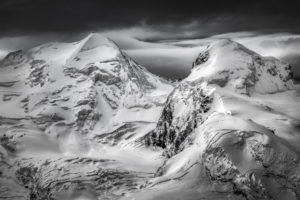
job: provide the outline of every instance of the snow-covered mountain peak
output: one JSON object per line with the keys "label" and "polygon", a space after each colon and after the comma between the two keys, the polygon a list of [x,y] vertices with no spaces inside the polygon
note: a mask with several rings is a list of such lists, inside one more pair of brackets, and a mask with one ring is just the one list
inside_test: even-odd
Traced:
{"label": "snow-covered mountain peak", "polygon": [[254,92],[261,93],[272,93],[285,90],[294,89],[293,76],[290,65],[272,57],[263,57],[238,43],[228,39],[222,39],[207,46],[206,50],[200,53],[193,65],[192,73],[184,80],[189,81],[206,81],[210,84],[214,84],[221,87],[225,87],[240,93],[249,95]]}
{"label": "snow-covered mountain peak", "polygon": [[[8,54],[1,63],[0,72],[0,87],[5,87],[5,93],[3,99],[3,106],[0,110],[0,115],[6,116],[7,108],[16,109],[16,113],[11,113],[10,117],[17,113],[19,117],[29,116],[36,119],[45,118],[55,116],[61,121],[65,121],[65,123],[75,123],[74,127],[81,132],[87,132],[93,129],[97,124],[99,128],[110,127],[121,125],[124,121],[123,114],[126,110],[127,117],[132,113],[132,117],[128,117],[126,121],[133,121],[137,120],[146,121],[153,121],[152,115],[141,117],[137,114],[140,110],[144,112],[159,108],[165,101],[165,96],[169,94],[173,88],[171,84],[159,77],[150,73],[143,67],[138,64],[122,52],[114,42],[98,34],[90,34],[79,42],[67,43],[61,43],[55,42],[44,44],[28,50],[19,51]],[[44,129],[48,127],[51,123],[43,123]]]}

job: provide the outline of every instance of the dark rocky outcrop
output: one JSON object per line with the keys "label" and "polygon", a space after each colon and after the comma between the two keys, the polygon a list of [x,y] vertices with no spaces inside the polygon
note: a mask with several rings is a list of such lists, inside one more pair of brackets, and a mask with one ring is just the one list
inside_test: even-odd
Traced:
{"label": "dark rocky outcrop", "polygon": [[145,141],[146,145],[158,146],[162,148],[166,149],[166,154],[169,158],[183,149],[185,141],[191,134],[196,127],[204,121],[205,115],[209,110],[211,104],[213,100],[212,96],[205,91],[200,84],[196,85],[192,85],[188,83],[180,83],[169,96],[166,103],[156,127],[153,131],[146,136]]}

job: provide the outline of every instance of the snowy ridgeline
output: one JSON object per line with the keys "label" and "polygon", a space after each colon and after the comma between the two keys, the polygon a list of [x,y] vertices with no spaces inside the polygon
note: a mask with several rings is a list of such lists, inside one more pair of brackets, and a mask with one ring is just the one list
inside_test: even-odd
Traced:
{"label": "snowy ridgeline", "polygon": [[9,53],[0,63],[0,154],[1,158],[0,171],[0,197],[6,199],[196,199],[300,199],[300,105],[299,86],[293,82],[293,75],[289,65],[274,58],[261,56],[239,44],[225,39],[211,43],[197,58],[188,77],[180,82],[171,83],[151,73],[124,54],[114,42],[97,34],[91,34],[82,40],[74,43],[49,43],[31,49]]}

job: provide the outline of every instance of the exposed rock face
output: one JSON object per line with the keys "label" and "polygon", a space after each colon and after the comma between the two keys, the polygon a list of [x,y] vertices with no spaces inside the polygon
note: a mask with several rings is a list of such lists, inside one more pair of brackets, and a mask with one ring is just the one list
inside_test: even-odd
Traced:
{"label": "exposed rock face", "polygon": [[107,143],[111,145],[116,145],[127,140],[132,138],[133,137],[135,132],[139,127],[142,124],[151,124],[148,122],[128,122],[130,123],[125,123],[119,127],[114,130],[110,132],[95,136],[94,139],[102,143]]}
{"label": "exposed rock face", "polygon": [[191,137],[191,134],[195,128],[205,120],[206,114],[209,111],[213,98],[209,89],[205,88],[205,85],[195,85],[188,83],[180,83],[173,91],[168,98],[157,125],[156,129],[151,132],[145,139],[145,143],[148,145],[152,145],[161,147],[166,149],[166,153],[169,158],[183,149],[185,141],[188,137]]}
{"label": "exposed rock face", "polygon": [[22,50],[17,50],[19,51],[12,52],[7,55],[0,63],[2,67],[10,66],[11,65],[15,65],[13,66],[18,67],[19,64],[23,63],[28,60],[28,58],[24,53]]}
{"label": "exposed rock face", "polygon": [[209,51],[203,51],[205,52],[201,52],[196,59],[194,63],[193,61],[193,68],[206,62],[207,60],[208,62],[209,56]]}
{"label": "exposed rock face", "polygon": [[49,75],[49,66],[45,61],[41,60],[33,60],[31,63],[30,73],[27,79],[31,87],[37,86],[38,84],[41,88],[48,80],[47,79]]}

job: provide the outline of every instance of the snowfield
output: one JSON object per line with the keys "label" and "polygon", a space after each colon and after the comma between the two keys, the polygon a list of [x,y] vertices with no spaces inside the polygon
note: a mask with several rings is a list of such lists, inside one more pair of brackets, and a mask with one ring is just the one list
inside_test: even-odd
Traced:
{"label": "snowfield", "polygon": [[130,58],[111,40],[98,34],[91,34],[81,40],[71,43],[48,43],[29,49],[9,53],[0,62],[0,199],[32,200],[99,199],[239,199],[272,199],[276,200],[289,199],[300,199],[300,87],[294,81],[290,65],[272,57],[264,57],[229,39],[214,40],[200,51],[189,76],[179,82],[171,83],[149,72]]}

